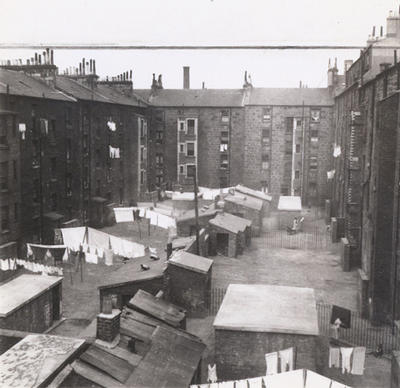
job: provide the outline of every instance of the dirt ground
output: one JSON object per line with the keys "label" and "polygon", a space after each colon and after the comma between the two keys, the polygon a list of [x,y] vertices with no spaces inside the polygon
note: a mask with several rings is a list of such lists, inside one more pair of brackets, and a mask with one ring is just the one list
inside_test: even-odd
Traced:
{"label": "dirt ground", "polygon": [[[343,272],[340,266],[339,248],[337,244],[331,244],[324,250],[268,248],[267,229],[274,221],[268,220],[267,225],[260,237],[253,238],[251,246],[245,250],[244,254],[236,258],[230,258],[218,255],[214,257],[212,287],[225,287],[231,283],[272,284],[314,288],[317,301],[339,305],[353,310],[357,309],[356,291],[357,287],[357,271]],[[65,272],[63,286],[63,301],[65,321],[50,333],[55,334],[78,335],[95,317],[99,310],[99,297],[97,287],[110,274],[122,266],[123,262],[117,262],[112,266],[85,264],[83,268],[83,283],[80,279],[80,272]],[[324,374],[355,388],[382,388],[390,386],[390,359],[377,359],[371,355],[367,357],[364,376],[342,375],[340,371],[327,368],[327,360],[326,345],[321,337],[318,358]],[[146,228],[139,230],[135,224],[122,223],[103,230],[109,233],[156,248],[160,254],[164,255],[168,236],[165,230],[152,226],[149,237]],[[189,331],[199,336],[207,345],[203,368],[205,372],[207,363],[213,360],[214,350],[213,315],[203,319],[189,319],[187,326]],[[306,226],[311,230],[316,228],[328,233],[317,213],[313,213],[315,219]]]}

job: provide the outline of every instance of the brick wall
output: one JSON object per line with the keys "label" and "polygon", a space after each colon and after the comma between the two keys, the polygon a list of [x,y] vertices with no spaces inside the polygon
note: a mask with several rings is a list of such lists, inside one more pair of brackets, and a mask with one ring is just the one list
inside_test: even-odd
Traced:
{"label": "brick wall", "polygon": [[235,331],[215,329],[215,358],[217,366],[218,379],[225,380],[243,379],[251,377],[257,377],[266,374],[266,369],[265,354],[294,346],[297,350],[297,356],[296,369],[304,368],[316,371],[316,337],[290,334],[252,332],[240,331]]}

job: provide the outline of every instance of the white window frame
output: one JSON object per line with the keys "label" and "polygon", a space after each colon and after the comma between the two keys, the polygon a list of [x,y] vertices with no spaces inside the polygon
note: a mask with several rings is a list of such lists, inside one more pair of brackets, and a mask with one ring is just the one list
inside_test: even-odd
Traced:
{"label": "white window frame", "polygon": [[[184,119],[178,119],[177,122],[177,131],[180,132],[185,132],[186,134],[186,128],[187,130],[186,124],[186,120]],[[183,124],[183,129],[181,129],[181,124]]]}
{"label": "white window frame", "polygon": [[[179,143],[179,153],[182,153],[186,154],[186,143],[181,143],[183,142]],[[181,152],[181,147],[183,147],[183,149]]]}
{"label": "white window frame", "polygon": [[190,120],[194,120],[194,136],[198,137],[197,136],[198,130],[198,119],[193,117],[190,117],[185,119],[185,133],[188,134],[188,121]]}
{"label": "white window frame", "polygon": [[[197,142],[193,141],[187,141],[186,143],[185,150],[186,152],[185,153],[187,157],[197,157]],[[189,143],[194,145],[194,155],[188,155],[188,145]]]}
{"label": "white window frame", "polygon": [[187,173],[188,169],[187,167],[190,166],[194,166],[196,170],[196,175],[197,173],[197,168],[195,163],[186,163],[185,168],[185,174],[186,178],[192,178],[190,177],[189,177]]}
{"label": "white window frame", "polygon": [[186,167],[185,169],[186,165],[184,164],[180,164],[178,168],[178,171],[179,175],[186,175]]}

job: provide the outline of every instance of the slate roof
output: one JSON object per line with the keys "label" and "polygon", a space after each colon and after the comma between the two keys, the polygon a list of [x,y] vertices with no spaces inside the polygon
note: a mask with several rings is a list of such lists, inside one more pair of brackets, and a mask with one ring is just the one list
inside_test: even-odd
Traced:
{"label": "slate roof", "polygon": [[0,93],[7,94],[7,84],[9,88],[9,94],[23,96],[65,101],[76,101],[74,98],[69,96],[64,93],[49,86],[43,81],[19,71],[8,70],[0,68]]}
{"label": "slate roof", "polygon": [[307,106],[334,106],[334,101],[327,88],[253,88],[251,91],[248,105],[264,105],[287,106],[302,106],[303,102]]}
{"label": "slate roof", "polygon": [[240,231],[245,231],[246,227],[251,226],[252,222],[249,220],[239,217],[238,217],[226,212],[222,213],[219,213],[215,218],[210,220],[209,223],[213,225],[234,233],[238,233]]}
{"label": "slate roof", "polygon": [[259,199],[254,197],[244,195],[244,194],[239,193],[234,195],[229,195],[224,198],[225,201],[237,204],[239,206],[241,206],[255,210],[260,211],[262,210],[263,204],[262,200]]}
{"label": "slate roof", "polygon": [[136,89],[135,92],[151,104],[155,106],[166,107],[194,106],[203,107],[239,107],[243,106],[243,89],[162,89],[157,91],[155,96],[151,96],[151,90],[147,89]]}
{"label": "slate roof", "polygon": [[114,89],[106,85],[98,84],[94,90],[76,80],[63,76],[56,76],[56,88],[77,99],[101,102],[106,103],[113,103],[122,105],[137,106],[146,106],[145,102],[141,98],[134,95],[132,97],[128,97]]}

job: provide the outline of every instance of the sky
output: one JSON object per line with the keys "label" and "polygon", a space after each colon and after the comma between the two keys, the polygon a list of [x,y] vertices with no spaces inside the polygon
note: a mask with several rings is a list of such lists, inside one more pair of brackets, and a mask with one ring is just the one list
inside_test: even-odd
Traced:
{"label": "sky", "polygon": [[[0,12],[2,19],[0,26],[0,44],[95,44],[140,45],[302,45],[306,44],[347,45],[364,45],[375,24],[378,30],[382,24],[386,32],[386,18],[390,10],[399,10],[400,1],[388,0],[164,0],[34,0],[0,0]],[[117,75],[132,68],[134,88],[148,88],[151,83],[152,73],[163,74],[164,88],[182,88],[182,66],[190,66],[191,88],[200,88],[204,81],[207,88],[240,88],[243,83],[243,74],[246,69],[251,75],[255,87],[297,87],[301,81],[311,87],[325,87],[328,61],[337,57],[339,69],[342,70],[344,59],[357,59],[360,50],[186,50],[182,51],[160,50],[59,50],[55,50],[55,62],[61,72],[68,66],[77,66],[83,57],[96,59],[97,72],[101,77]],[[25,59],[42,50],[24,49],[0,49],[0,59]]]}

